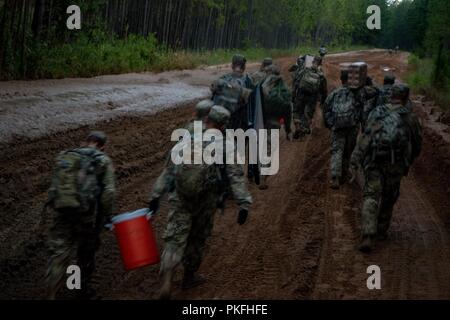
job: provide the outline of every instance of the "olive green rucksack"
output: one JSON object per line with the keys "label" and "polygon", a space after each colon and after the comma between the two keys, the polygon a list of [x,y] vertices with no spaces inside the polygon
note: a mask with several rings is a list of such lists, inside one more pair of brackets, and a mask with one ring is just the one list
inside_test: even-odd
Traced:
{"label": "olive green rucksack", "polygon": [[[207,164],[202,161],[202,164],[179,164],[174,166],[174,183],[177,194],[183,199],[191,201],[199,201],[205,193],[212,192],[217,184],[218,175],[217,166],[213,164]],[[199,158],[203,160],[203,148],[193,148],[193,158]],[[193,144],[194,140],[192,140]]]}
{"label": "olive green rucksack", "polygon": [[392,109],[392,105],[389,104],[380,106],[373,110],[369,117],[368,124],[368,129],[372,133],[371,146],[373,159],[384,159],[394,163],[399,155],[406,156],[406,152],[410,146],[410,142],[407,128],[401,116],[396,111]]}
{"label": "olive green rucksack", "polygon": [[280,109],[289,108],[291,103],[292,97],[291,93],[280,76],[275,75],[271,75],[263,82],[261,86],[263,95],[264,103],[264,107],[270,109]]}
{"label": "olive green rucksack", "polygon": [[303,72],[299,81],[299,90],[307,93],[314,94],[318,92],[320,88],[321,78],[320,74],[317,72],[309,68],[305,68]]}
{"label": "olive green rucksack", "polygon": [[95,202],[99,192],[99,184],[97,176],[97,166],[99,153],[94,150],[86,149],[76,149],[60,153],[56,159],[56,167],[53,175],[52,184],[49,193],[49,198],[51,206],[56,210],[69,209],[75,209],[81,212],[88,211]]}
{"label": "olive green rucksack", "polygon": [[234,77],[230,75],[227,75],[216,81],[212,84],[211,90],[213,94],[213,100],[215,104],[225,107],[232,114],[239,110],[242,97],[245,86],[244,80],[239,78]]}

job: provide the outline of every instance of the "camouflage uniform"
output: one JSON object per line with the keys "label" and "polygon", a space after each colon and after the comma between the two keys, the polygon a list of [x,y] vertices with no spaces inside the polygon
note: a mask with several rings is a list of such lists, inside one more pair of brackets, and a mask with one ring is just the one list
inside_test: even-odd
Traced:
{"label": "camouflage uniform", "polygon": [[305,133],[310,133],[312,121],[314,117],[317,102],[320,96],[320,103],[323,105],[327,96],[327,81],[322,71],[317,67],[314,71],[320,74],[321,80],[319,92],[313,94],[302,92],[297,87],[294,93],[294,122],[296,123],[297,131],[301,131]]}
{"label": "camouflage uniform", "polygon": [[358,99],[361,103],[363,107],[362,106],[361,122],[361,126],[363,131],[365,129],[369,115],[374,108],[379,104],[379,89],[371,85],[366,85],[359,90],[358,95]]}
{"label": "camouflage uniform", "polygon": [[[235,200],[241,208],[248,209],[252,202],[252,198],[247,189],[242,165],[215,165],[217,174],[208,191],[203,193],[196,199],[192,198],[188,200],[179,195],[180,191],[176,189],[175,177],[176,166],[170,162],[166,167],[163,173],[158,179],[154,186],[151,199],[159,199],[164,193],[169,192],[168,200],[170,204],[169,221],[164,235],[165,247],[162,255],[160,273],[164,275],[172,271],[181,261],[187,274],[196,272],[200,266],[204,252],[206,239],[210,236],[213,226],[214,216],[222,195],[225,181],[231,190]],[[219,106],[219,108],[225,110],[229,117],[229,112]],[[208,146],[205,142],[204,147]]]}
{"label": "camouflage uniform", "polygon": [[250,76],[253,84],[255,86],[262,83],[267,77],[268,75],[267,68],[273,64],[273,62],[271,58],[265,58],[261,66],[260,70],[259,70],[255,72]]}
{"label": "camouflage uniform", "polygon": [[[324,103],[323,111],[324,121],[327,128],[331,129],[331,175],[332,179],[342,183],[347,178],[349,171],[351,155],[356,145],[358,133],[359,133],[359,121],[357,121],[355,126],[346,128],[335,129],[333,126],[334,117],[333,112],[333,105],[336,103],[335,98],[345,90],[345,94],[352,89],[345,86],[338,89],[331,93]],[[361,106],[356,98],[356,93],[355,96],[354,106],[356,114],[360,114]]]}
{"label": "camouflage uniform", "polygon": [[[241,100],[239,103],[238,110],[235,111],[229,110],[232,114],[231,113],[231,118],[228,124],[228,129],[247,129],[249,121],[249,106],[251,103],[251,96],[255,86],[250,76],[243,72],[236,71],[232,71],[232,72],[221,77],[220,77],[219,81],[222,80],[229,82],[229,79],[233,79],[233,82],[239,82],[244,90],[242,94]],[[241,55],[234,55],[232,61],[233,68],[235,66],[240,66],[245,69],[246,61],[247,61],[245,57]],[[213,92],[213,96],[212,100],[218,104],[214,96],[215,94],[214,83],[211,89]]]}
{"label": "camouflage uniform", "polygon": [[[104,153],[96,149],[87,147],[78,149],[81,152],[93,154],[97,161],[98,179],[101,192],[98,199],[98,203],[93,203],[90,210],[82,212],[73,209],[67,210],[54,210],[55,215],[53,224],[51,228],[48,243],[51,253],[46,275],[46,281],[49,288],[50,297],[53,298],[57,291],[63,286],[66,275],[66,269],[70,264],[71,260],[76,257],[77,263],[81,270],[82,290],[86,290],[92,275],[95,270],[95,254],[100,245],[100,234],[103,229],[104,222],[111,218],[115,196],[115,190],[114,171],[111,159]],[[55,191],[49,189],[50,194]]]}
{"label": "camouflage uniform", "polygon": [[[271,138],[272,134],[272,130],[280,130],[281,128],[280,120],[284,119],[285,132],[288,138],[292,131],[291,124],[292,126],[292,105],[291,102],[289,108],[284,108],[284,106],[275,106],[269,107],[267,104],[263,106],[264,128],[267,129],[267,147],[268,155],[270,155],[272,144]],[[268,72],[275,76],[279,76],[279,70],[274,66],[268,68]],[[266,185],[267,176],[262,176],[261,182],[260,189],[267,189],[267,183]],[[271,164],[263,165],[262,163],[261,167],[270,167]],[[289,98],[289,103],[291,100]]]}
{"label": "camouflage uniform", "polygon": [[377,125],[376,118],[372,118],[372,113],[369,117],[369,125],[359,141],[351,160],[353,166],[360,166],[364,169],[365,183],[363,193],[363,204],[361,216],[361,227],[363,237],[379,235],[384,236],[388,230],[390,223],[394,206],[400,194],[400,187],[401,179],[408,174],[409,169],[413,162],[420,154],[422,142],[422,135],[421,126],[416,116],[412,113],[410,108],[402,105],[388,105],[376,107],[377,109],[386,107],[394,111],[400,115],[409,139],[409,143],[400,154],[397,150],[391,156],[384,158],[376,157],[374,147],[372,144],[374,135]]}

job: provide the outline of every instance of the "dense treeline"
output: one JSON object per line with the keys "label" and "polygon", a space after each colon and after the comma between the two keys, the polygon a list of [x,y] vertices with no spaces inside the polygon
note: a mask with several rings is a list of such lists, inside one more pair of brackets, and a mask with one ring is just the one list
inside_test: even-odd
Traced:
{"label": "dense treeline", "polygon": [[[360,44],[387,47],[399,45],[401,49],[416,50],[422,55],[432,55],[448,63],[450,0],[406,0],[402,1],[380,0],[179,0],[0,0],[0,78],[15,78],[51,76],[42,71],[42,64],[61,64],[68,59],[68,65],[74,68],[72,60],[81,55],[80,51],[94,46],[104,54],[96,57],[103,60],[125,58],[109,47],[128,46],[133,41],[137,43],[133,48],[139,52],[139,59],[154,59],[153,50],[172,49],[201,51],[228,48],[290,48],[308,45]],[[82,14],[82,28],[79,32],[66,29],[67,7],[73,4],[80,5]],[[381,8],[382,29],[373,31],[366,28],[367,7],[374,4]],[[92,55],[85,54],[84,59],[91,59]],[[141,67],[138,62],[134,69]],[[62,58],[63,54],[72,56]]]}

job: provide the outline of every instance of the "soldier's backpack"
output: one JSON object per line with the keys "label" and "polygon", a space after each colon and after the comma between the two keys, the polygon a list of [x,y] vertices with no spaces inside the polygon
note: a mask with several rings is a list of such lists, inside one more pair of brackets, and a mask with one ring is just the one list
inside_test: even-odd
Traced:
{"label": "soldier's backpack", "polygon": [[369,117],[368,125],[368,129],[372,136],[371,142],[372,158],[374,160],[387,160],[394,164],[399,158],[399,156],[407,156],[406,152],[410,146],[408,130],[400,114],[394,110],[390,104],[379,106],[373,110]]}
{"label": "soldier's backpack", "polygon": [[239,110],[241,101],[243,94],[245,86],[245,80],[241,78],[234,77],[231,75],[227,75],[217,80],[212,84],[211,89],[213,96],[213,100],[215,104],[225,107],[232,114]]}
{"label": "soldier's backpack", "polygon": [[95,202],[100,190],[99,185],[97,168],[98,164],[98,158],[99,153],[94,150],[84,149],[76,149],[60,153],[56,159],[56,167],[53,174],[52,184],[50,190],[50,202],[53,208],[58,210],[65,209],[75,209],[81,212],[88,211]]}
{"label": "soldier's backpack", "polygon": [[356,98],[354,93],[350,90],[344,88],[337,91],[334,99],[332,108],[333,120],[332,129],[341,129],[354,127],[358,125],[359,117],[358,110],[356,110]]}
{"label": "soldier's backpack", "polygon": [[291,93],[280,76],[276,75],[271,75],[263,82],[261,86],[263,95],[264,107],[272,109],[282,109],[286,107],[289,107],[292,99]]}
{"label": "soldier's backpack", "polygon": [[314,94],[318,92],[320,88],[321,81],[321,77],[319,73],[309,68],[305,68],[303,72],[299,81],[299,87],[300,91],[312,94]]}
{"label": "soldier's backpack", "polygon": [[[215,186],[217,186],[218,172],[217,166],[213,164],[207,164],[202,161],[202,164],[181,164],[175,165],[174,172],[174,182],[177,193],[181,198],[194,202],[201,199],[206,193],[213,191]],[[201,148],[197,151],[202,153],[198,155],[203,156],[203,149]],[[194,160],[195,156],[196,148],[194,148]]]}

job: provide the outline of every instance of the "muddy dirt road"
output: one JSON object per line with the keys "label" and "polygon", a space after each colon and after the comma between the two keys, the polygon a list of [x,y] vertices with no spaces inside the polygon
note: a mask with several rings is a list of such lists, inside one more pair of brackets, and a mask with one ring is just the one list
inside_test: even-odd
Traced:
{"label": "muddy dirt road", "polygon": [[[270,190],[260,191],[254,186],[250,186],[255,201],[249,223],[241,228],[236,223],[237,208],[230,203],[224,215],[218,214],[206,257],[200,271],[210,280],[204,286],[185,292],[178,290],[181,272],[177,274],[175,295],[177,299],[380,299],[450,299],[450,146],[443,131],[433,124],[432,103],[417,95],[414,99],[416,109],[426,123],[424,152],[403,184],[401,198],[396,208],[389,240],[379,245],[371,256],[363,255],[355,250],[359,231],[360,190],[355,186],[346,186],[339,191],[332,191],[328,186],[329,152],[329,132],[322,125],[319,110],[312,135],[303,141],[287,142],[283,136],[280,150],[281,164],[279,175],[269,178]],[[94,127],[107,132],[111,140],[108,150],[116,165],[119,194],[117,213],[144,206],[152,184],[163,164],[165,152],[170,148],[170,133],[190,119],[196,97],[192,95],[188,102],[175,102],[169,110],[157,108],[148,113],[131,112],[97,120],[66,127],[66,119],[56,130],[40,130],[37,136],[16,132],[1,142],[0,167],[0,299],[40,299],[44,294],[43,280],[48,253],[45,247],[45,232],[51,217],[42,218],[40,207],[46,196],[53,158],[61,149],[73,147]],[[98,254],[98,268],[94,281],[99,297],[106,299],[151,299],[156,297],[158,287],[157,266],[126,273],[123,269],[113,234],[104,233],[102,247]],[[369,64],[370,72],[380,84],[383,67],[395,68],[401,78],[406,71],[406,54],[391,56],[383,50],[327,56],[325,67],[331,89],[338,84],[338,63],[365,59]],[[186,75],[179,78],[197,94],[212,79],[225,70],[206,69],[199,71],[178,73]],[[367,267],[374,264],[380,266],[382,273],[382,290],[370,291],[366,288]],[[8,82],[0,85],[0,92],[10,101],[18,101],[12,95],[32,94]],[[163,201],[160,215],[156,222],[157,235],[161,236],[166,220],[167,204]],[[107,78],[109,82],[119,82],[126,78],[128,83],[135,77],[159,77],[152,75],[126,75]],[[57,83],[47,88],[33,89],[48,97],[54,94]],[[280,59],[283,73],[289,80],[287,69],[294,59]],[[1,109],[0,116],[11,115],[9,106]],[[55,120],[50,111],[45,129]],[[103,80],[74,80],[64,81],[99,82]],[[71,298],[71,293],[63,292],[61,298]],[[18,110],[17,122],[25,110]],[[126,100],[121,107],[128,108]]]}

